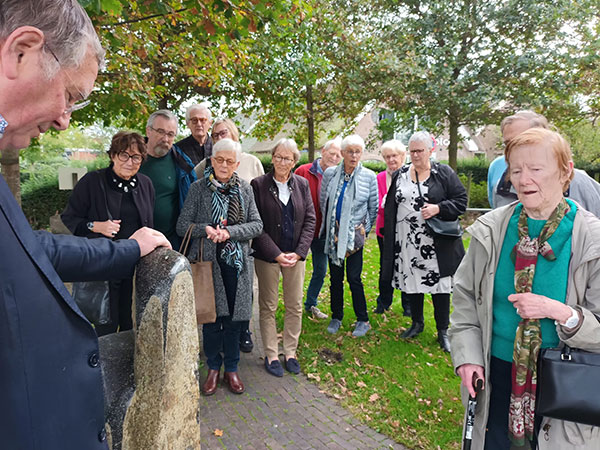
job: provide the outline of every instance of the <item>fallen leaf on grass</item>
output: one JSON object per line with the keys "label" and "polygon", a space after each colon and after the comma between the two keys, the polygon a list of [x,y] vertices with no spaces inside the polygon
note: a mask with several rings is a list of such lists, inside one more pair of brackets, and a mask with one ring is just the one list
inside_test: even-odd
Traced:
{"label": "fallen leaf on grass", "polygon": [[354,360],[355,364],[360,367],[361,367],[361,364],[359,360],[355,357]]}
{"label": "fallen leaf on grass", "polygon": [[215,429],[213,432],[214,436],[218,437],[222,437],[224,432],[222,431],[224,430],[219,429]]}
{"label": "fallen leaf on grass", "polygon": [[378,394],[376,393],[372,394],[369,398],[370,403],[371,402],[375,402],[376,401],[380,398]]}
{"label": "fallen leaf on grass", "polygon": [[318,382],[322,381],[321,380],[320,376],[316,374],[312,373],[308,373],[307,376],[309,379],[313,379],[317,381]]}
{"label": "fallen leaf on grass", "polygon": [[357,387],[365,388],[367,387],[366,383],[362,382],[364,381],[361,381],[357,382]]}

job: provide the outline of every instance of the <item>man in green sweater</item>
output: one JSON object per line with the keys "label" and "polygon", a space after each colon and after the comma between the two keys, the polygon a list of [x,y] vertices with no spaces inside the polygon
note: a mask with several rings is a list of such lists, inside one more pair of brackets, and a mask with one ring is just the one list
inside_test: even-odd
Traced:
{"label": "man in green sweater", "polygon": [[154,222],[155,228],[163,233],[170,242],[174,249],[178,250],[182,239],[176,234],[176,223],[191,183],[197,179],[192,162],[173,142],[177,134],[178,126],[177,117],[171,112],[167,110],[158,110],[150,115],[146,128],[148,157],[139,171],[148,176],[152,181],[155,191]]}

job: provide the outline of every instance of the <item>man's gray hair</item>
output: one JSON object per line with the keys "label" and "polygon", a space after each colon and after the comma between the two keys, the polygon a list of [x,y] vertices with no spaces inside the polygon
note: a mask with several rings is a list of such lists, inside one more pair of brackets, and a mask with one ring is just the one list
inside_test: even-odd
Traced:
{"label": "man's gray hair", "polygon": [[327,151],[330,147],[335,146],[341,149],[342,138],[339,136],[335,138],[326,142],[323,147],[322,146],[321,152]]}
{"label": "man's gray hair", "polygon": [[[46,56],[43,60],[43,69],[47,78],[51,78],[58,72],[59,68],[77,68],[81,66],[88,51],[94,55],[100,69],[104,68],[104,60],[105,52],[102,46],[90,19],[85,11],[76,0],[0,0],[0,42],[5,41],[11,33],[20,27],[27,26],[35,27],[44,33],[45,43],[43,50]],[[49,50],[55,54],[59,62],[58,65]]]}
{"label": "man's gray hair", "polygon": [[363,151],[365,148],[365,143],[362,137],[356,134],[355,134],[347,136],[343,139],[341,145],[341,149],[344,150],[348,147],[351,146],[360,146]]}
{"label": "man's gray hair", "polygon": [[207,112],[208,120],[212,122],[212,114],[210,110],[207,105],[208,104],[202,103],[200,104],[194,104],[190,106],[187,108],[185,117],[186,123],[190,118],[190,116],[192,112],[196,110],[205,111]]}
{"label": "man's gray hair", "polygon": [[214,144],[212,152],[212,157],[216,157],[217,154],[224,151],[234,151],[236,155],[236,161],[241,161],[242,148],[240,143],[228,138],[223,138]]}
{"label": "man's gray hair", "polygon": [[409,138],[408,142],[409,146],[411,142],[418,142],[422,143],[426,145],[426,149],[431,150],[433,147],[433,141],[432,137],[430,133],[426,131],[419,131],[415,133]]}
{"label": "man's gray hair", "polygon": [[542,115],[530,110],[522,110],[518,111],[512,115],[504,118],[501,123],[501,133],[505,132],[504,131],[505,127],[517,121],[521,120],[525,120],[529,122],[531,128],[542,128],[549,129],[550,127],[549,123],[545,116]]}
{"label": "man's gray hair", "polygon": [[169,120],[174,122],[176,126],[176,134],[178,131],[178,120],[176,116],[170,111],[165,109],[161,109],[163,110],[158,110],[151,114],[148,119],[147,123],[147,127],[153,127],[155,119],[158,117],[163,117]]}

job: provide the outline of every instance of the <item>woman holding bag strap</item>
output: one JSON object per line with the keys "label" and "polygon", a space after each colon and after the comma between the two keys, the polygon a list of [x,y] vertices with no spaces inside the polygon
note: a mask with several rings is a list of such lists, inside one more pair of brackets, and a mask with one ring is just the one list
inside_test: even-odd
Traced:
{"label": "woman holding bag strap", "polygon": [[208,373],[201,392],[207,396],[215,393],[218,384],[221,366],[225,365],[224,380],[232,393],[240,394],[244,392],[244,385],[238,374],[240,328],[242,322],[251,318],[253,264],[249,256],[249,241],[262,233],[262,222],[255,204],[252,188],[235,173],[240,161],[241,145],[229,139],[222,139],[214,145],[210,164],[204,171],[204,176],[192,184],[177,222],[177,232],[179,236],[184,236],[190,225],[196,224],[192,232],[193,240],[190,251],[191,256],[198,254],[200,240],[204,241],[203,260],[213,261],[213,278],[217,316],[216,322],[203,324],[203,350],[207,359]]}
{"label": "woman holding bag strap", "polygon": [[467,200],[466,191],[455,172],[447,165],[432,162],[433,141],[429,132],[421,131],[412,135],[407,143],[412,163],[403,167],[394,174],[387,196],[384,211],[384,242],[383,279],[391,280],[393,287],[400,290],[410,303],[412,326],[402,334],[402,338],[414,338],[424,330],[423,306],[425,292],[432,295],[438,342],[443,351],[450,352],[450,347],[447,335],[449,322],[450,296],[452,289],[452,277],[464,254],[462,239],[443,239],[434,235],[425,222],[436,215],[445,220],[454,220],[466,210]]}

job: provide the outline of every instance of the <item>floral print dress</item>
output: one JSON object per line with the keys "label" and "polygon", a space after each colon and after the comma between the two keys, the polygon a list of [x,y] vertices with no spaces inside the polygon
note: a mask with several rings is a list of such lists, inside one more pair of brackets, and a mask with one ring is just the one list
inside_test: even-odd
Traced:
{"label": "floral print dress", "polygon": [[428,197],[428,180],[419,182],[422,198],[416,183],[410,179],[410,171],[398,173],[397,188],[394,194],[398,205],[396,221],[394,273],[392,283],[395,288],[409,294],[422,293],[436,294],[441,293],[450,293],[452,289],[452,276],[440,278],[438,264],[432,235],[423,218],[420,210]]}

